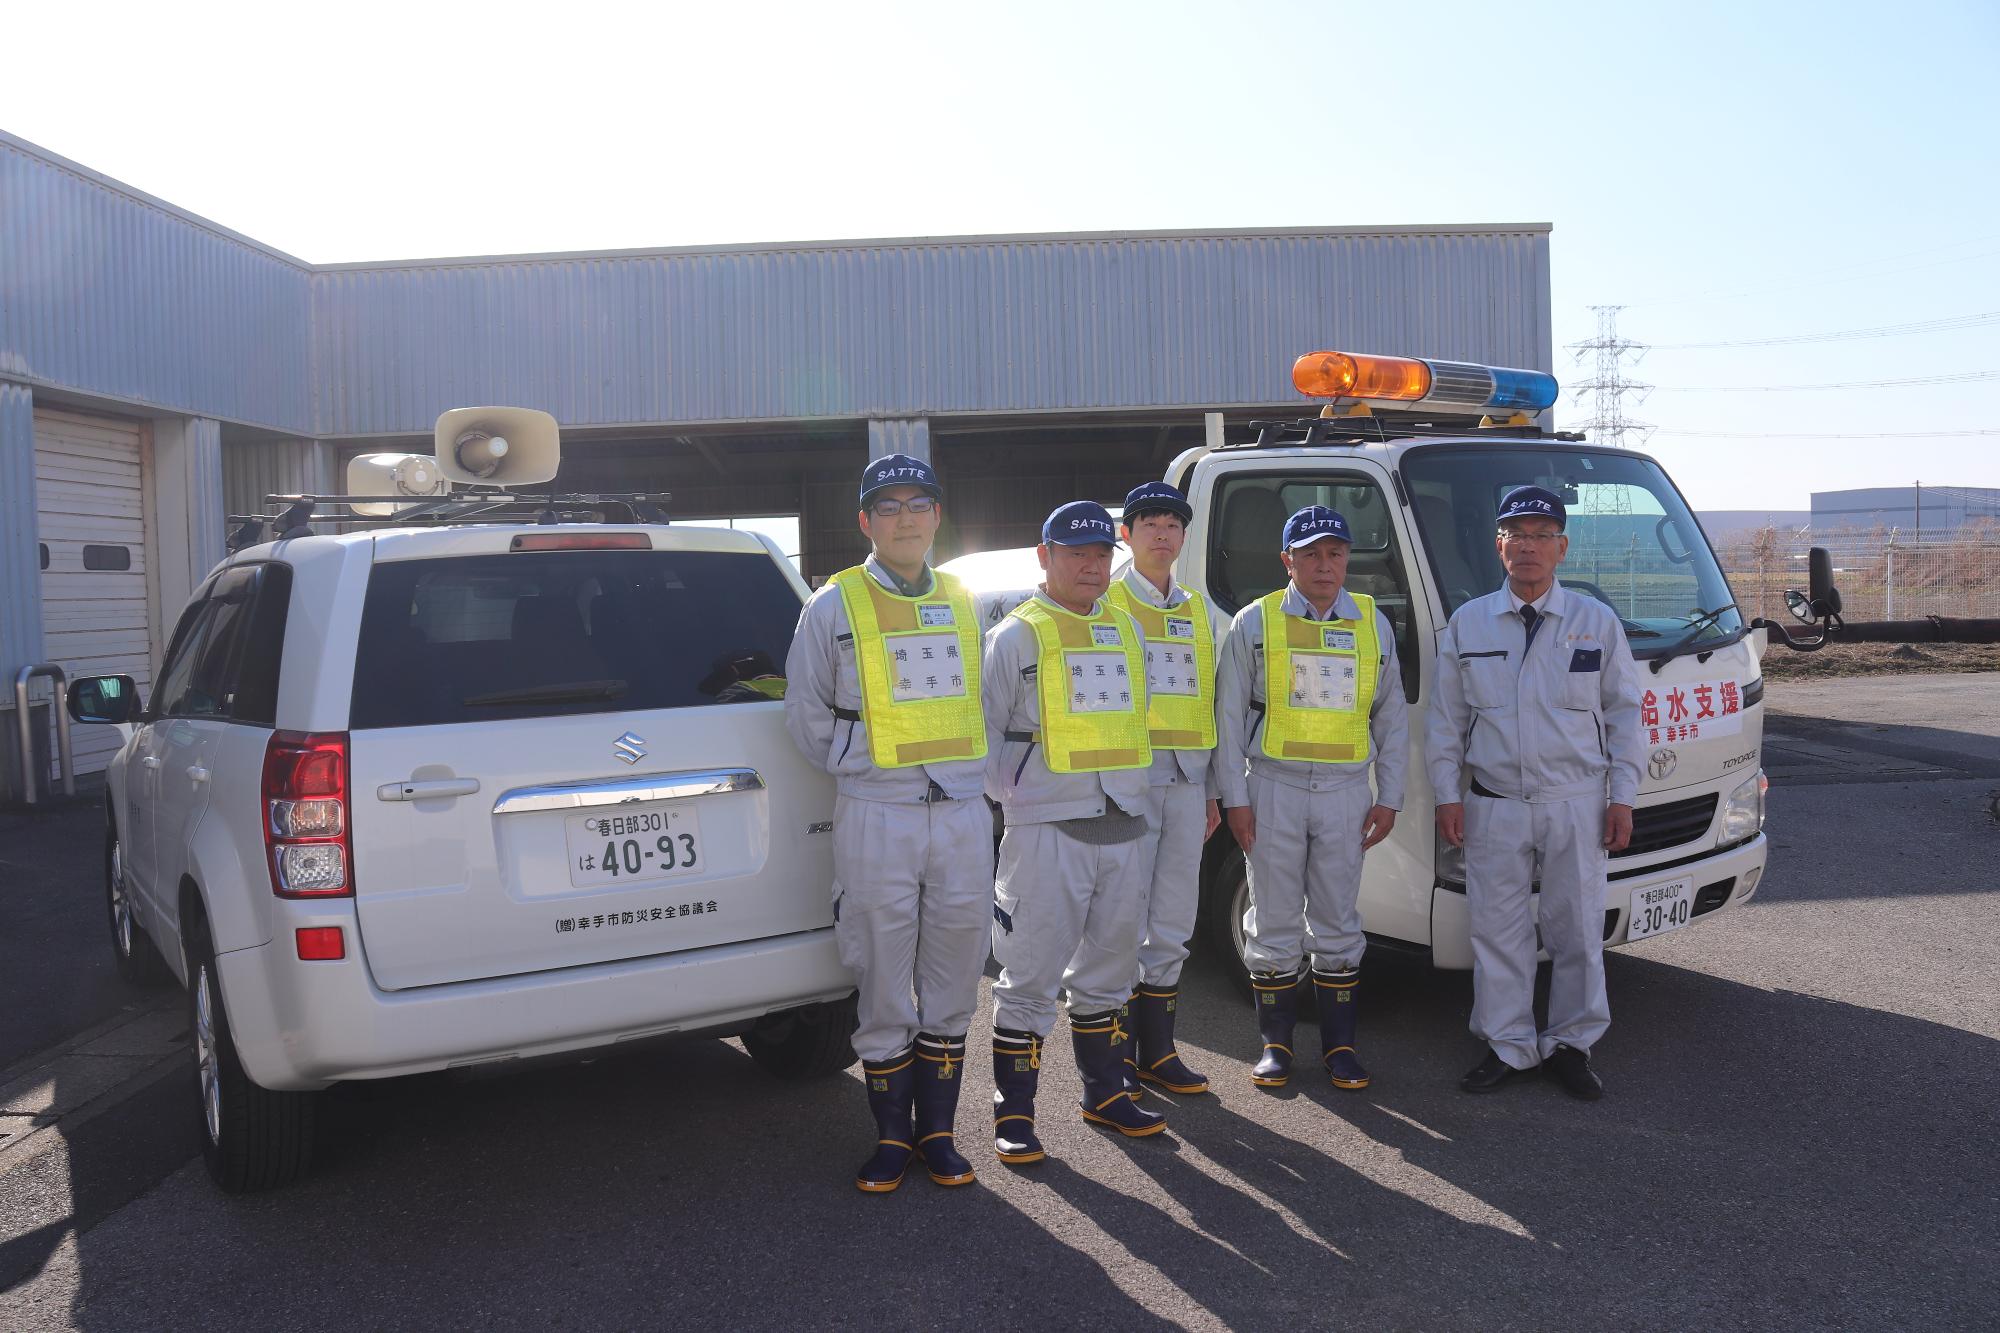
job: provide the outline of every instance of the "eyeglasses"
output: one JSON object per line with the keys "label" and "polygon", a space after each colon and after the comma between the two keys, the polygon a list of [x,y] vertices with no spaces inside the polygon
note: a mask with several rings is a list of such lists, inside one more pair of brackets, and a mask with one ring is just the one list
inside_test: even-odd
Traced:
{"label": "eyeglasses", "polygon": [[870,510],[876,516],[886,518],[895,516],[907,509],[911,513],[922,514],[931,512],[936,506],[937,502],[935,498],[928,496],[919,496],[904,500],[889,498],[877,499],[871,503]]}
{"label": "eyeglasses", "polygon": [[1526,533],[1501,529],[1495,534],[1504,545],[1513,546],[1540,547],[1552,545],[1563,537],[1563,533]]}

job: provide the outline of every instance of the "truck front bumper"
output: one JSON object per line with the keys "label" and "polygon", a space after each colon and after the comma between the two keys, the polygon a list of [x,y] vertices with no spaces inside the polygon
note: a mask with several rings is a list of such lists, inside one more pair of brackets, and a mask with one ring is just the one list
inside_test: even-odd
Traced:
{"label": "truck front bumper", "polygon": [[[1622,875],[1609,881],[1604,902],[1605,920],[1604,944],[1608,947],[1624,945],[1629,924],[1631,895],[1636,891],[1682,879],[1693,879],[1697,898],[1696,913],[1690,924],[1706,920],[1752,897],[1761,880],[1768,857],[1768,839],[1761,833],[1744,843],[1692,860],[1682,859],[1667,865],[1613,873]],[[1432,901],[1432,949],[1434,966],[1459,971],[1472,966],[1468,901],[1462,887],[1435,886]]]}

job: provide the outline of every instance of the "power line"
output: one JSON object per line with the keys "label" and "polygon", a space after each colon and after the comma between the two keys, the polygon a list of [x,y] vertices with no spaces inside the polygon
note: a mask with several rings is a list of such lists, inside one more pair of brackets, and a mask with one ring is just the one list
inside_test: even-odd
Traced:
{"label": "power line", "polygon": [[1987,235],[1889,256],[1882,256],[1858,264],[1832,267],[1813,276],[1777,286],[1732,292],[1715,292],[1683,296],[1673,296],[1626,303],[1628,308],[1637,306],[1656,307],[1779,293],[1823,286],[1836,279],[1883,277],[1935,266],[1966,262],[1987,257],[1998,252],[1986,251],[1879,270],[1878,265],[1928,255],[1969,245],[1982,245],[2000,239],[2000,235]]}
{"label": "power line", "polygon": [[1973,371],[1935,375],[1866,381],[1849,381],[1812,384],[1715,386],[1656,386],[1658,392],[1700,392],[1709,393],[1732,392],[1786,392],[1946,385],[2000,380],[2000,371]]}
{"label": "power line", "polygon": [[1652,344],[1654,350],[1688,350],[1774,346],[1867,339],[1966,329],[2000,322],[2000,312],[1987,312],[1904,323],[1811,334],[1789,335],[1763,338],[1680,344]]}
{"label": "power line", "polygon": [[1839,439],[1920,439],[2000,436],[2000,429],[1977,429],[1856,433],[1810,432],[1756,432],[1725,430],[1706,430],[1657,427],[1656,433],[1675,436],[1732,439],[1797,439],[1816,440]]}

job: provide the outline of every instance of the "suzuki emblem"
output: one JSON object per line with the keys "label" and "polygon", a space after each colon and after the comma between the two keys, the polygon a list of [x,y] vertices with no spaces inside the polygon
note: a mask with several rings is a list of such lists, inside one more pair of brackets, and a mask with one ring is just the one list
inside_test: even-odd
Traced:
{"label": "suzuki emblem", "polygon": [[613,743],[613,752],[617,758],[628,764],[636,764],[647,752],[643,738],[628,730]]}
{"label": "suzuki emblem", "polygon": [[1672,748],[1663,748],[1652,751],[1648,763],[1648,772],[1654,780],[1663,780],[1673,773],[1677,765],[1677,754]]}

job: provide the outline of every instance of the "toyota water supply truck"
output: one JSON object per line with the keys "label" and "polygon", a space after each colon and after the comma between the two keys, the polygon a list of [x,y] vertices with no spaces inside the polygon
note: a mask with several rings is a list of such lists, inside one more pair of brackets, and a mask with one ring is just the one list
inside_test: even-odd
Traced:
{"label": "toyota water supply truck", "polygon": [[[1462,853],[1437,838],[1423,748],[1439,633],[1457,607],[1502,585],[1493,517],[1505,492],[1532,483],[1564,497],[1570,549],[1558,576],[1566,587],[1616,609],[1639,667],[1646,758],[1630,846],[1611,858],[1603,930],[1609,946],[1649,939],[1741,904],[1755,892],[1766,862],[1761,655],[1774,627],[1739,613],[1720,566],[1678,488],[1651,456],[1543,429],[1533,419],[1555,403],[1559,386],[1548,374],[1443,361],[1318,352],[1299,358],[1292,376],[1301,393],[1328,400],[1319,417],[1254,423],[1254,442],[1191,449],[1173,461],[1164,478],[1185,492],[1195,509],[1177,575],[1229,616],[1285,583],[1279,536],[1286,517],[1307,504],[1327,505],[1346,516],[1354,534],[1347,587],[1373,597],[1396,634],[1403,689],[1413,708],[1406,806],[1391,835],[1367,856],[1360,904],[1366,930],[1379,943],[1427,949],[1439,968],[1470,968],[1471,955]],[[1204,864],[1203,930],[1240,963],[1247,887],[1244,859],[1224,825],[1208,843]],[[1003,570],[991,553],[945,564],[968,572],[994,620],[1039,580],[1031,551]]]}

